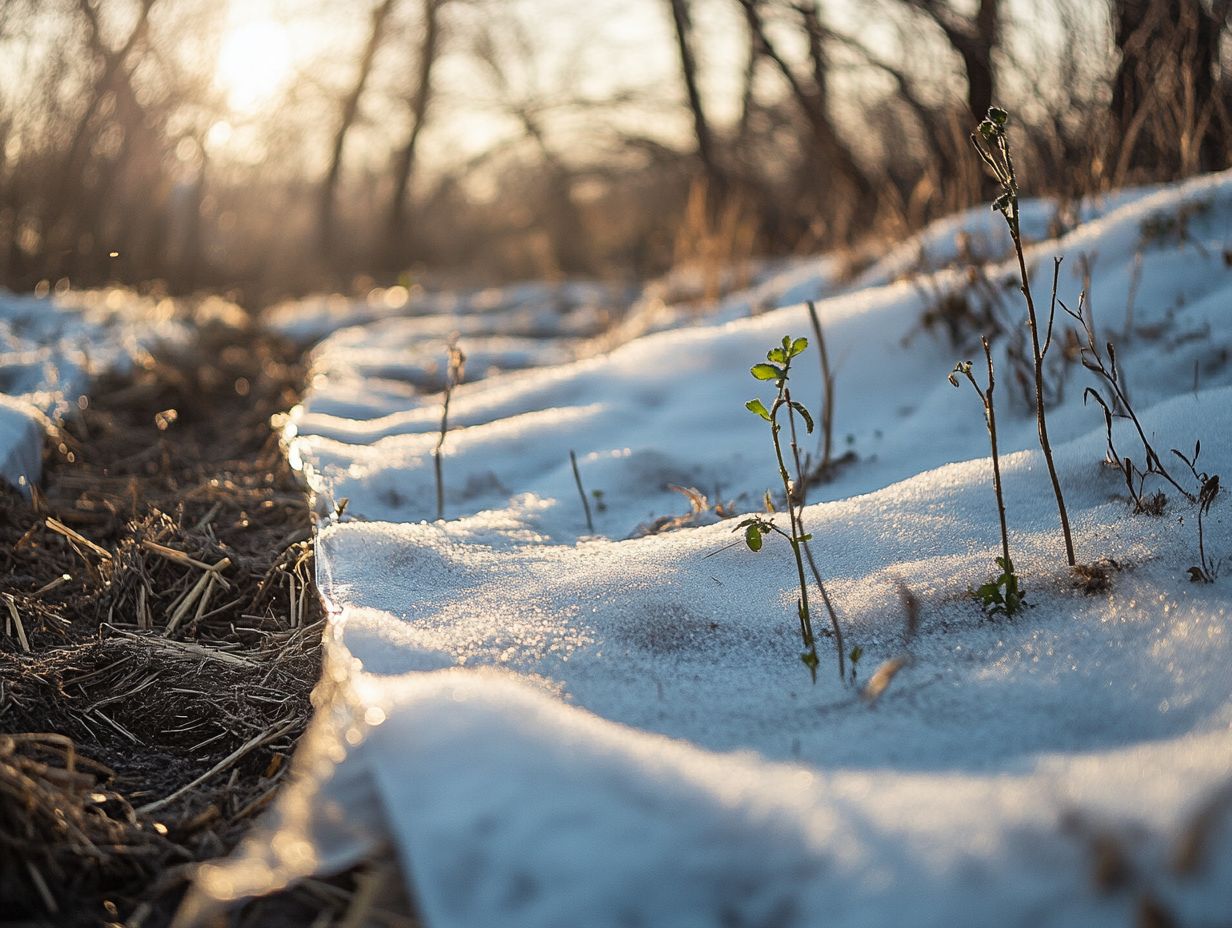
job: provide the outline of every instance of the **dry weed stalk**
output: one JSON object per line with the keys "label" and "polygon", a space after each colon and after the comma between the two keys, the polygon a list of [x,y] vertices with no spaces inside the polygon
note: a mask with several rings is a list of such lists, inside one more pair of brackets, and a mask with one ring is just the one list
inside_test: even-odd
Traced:
{"label": "dry weed stalk", "polygon": [[717,195],[702,178],[691,184],[683,216],[676,232],[673,253],[673,268],[695,268],[701,276],[700,302],[695,309],[698,313],[715,306],[725,291],[746,287],[749,275],[749,262],[754,250],[757,233],[757,224],[737,198],[729,198],[716,210]]}
{"label": "dry weed stalk", "polygon": [[461,381],[464,375],[465,355],[458,346],[456,336],[448,345],[446,376],[443,394],[442,413],[438,439],[433,450],[433,456],[436,488],[437,520],[444,520],[445,507],[442,465],[443,447],[448,430],[448,416],[453,390]]}
{"label": "dry weed stalk", "polygon": [[[1062,301],[1062,309],[1080,324],[1085,342],[1081,346],[1081,364],[1102,379],[1108,393],[1107,399],[1096,387],[1086,387],[1083,399],[1092,398],[1103,410],[1106,428],[1107,461],[1122,473],[1130,496],[1138,513],[1162,514],[1166,499],[1160,493],[1147,498],[1144,491],[1145,479],[1152,474],[1159,475],[1192,503],[1197,497],[1180,485],[1172,476],[1151,444],[1142,425],[1133,409],[1114,346],[1110,340],[1105,343],[1107,359],[1099,349],[1085,291],[1080,294],[1077,310],[1072,310]],[[1129,456],[1122,456],[1115,447],[1113,436],[1113,422],[1115,418],[1128,419],[1133,425],[1144,450],[1144,468],[1138,468]]]}
{"label": "dry weed stalk", "polygon": [[569,453],[572,470],[584,511],[588,531],[594,535],[594,528],[591,511],[587,497],[582,482],[575,452],[571,448]]}
{"label": "dry weed stalk", "polygon": [[830,365],[826,342],[814,301],[810,300],[807,304],[811,326],[817,343],[822,384],[822,395],[820,407],[821,429],[818,452],[819,462],[816,469],[821,479],[830,473],[832,462],[834,397],[835,379]]}
{"label": "dry weed stalk", "polygon": [[986,118],[979,124],[978,131],[970,136],[972,144],[1001,187],[1002,192],[992,207],[1002,214],[1008,226],[1017,260],[1021,291],[1025,299],[1032,342],[1037,426],[1038,435],[1055,496],[1062,532],[1067,562],[1072,568],[1076,562],[1067,511],[1048,436],[1045,406],[1044,359],[1050,346],[1056,303],[1056,276],[1054,272],[1052,303],[1047,323],[1047,333],[1041,345],[1040,328],[1026,265],[1020,227],[1018,184],[1006,129],[1008,115],[1004,109],[991,107]]}

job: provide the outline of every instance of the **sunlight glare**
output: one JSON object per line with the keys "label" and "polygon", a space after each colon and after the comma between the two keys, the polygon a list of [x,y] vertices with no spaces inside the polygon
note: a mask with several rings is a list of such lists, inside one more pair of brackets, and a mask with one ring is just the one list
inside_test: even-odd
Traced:
{"label": "sunlight glare", "polygon": [[216,83],[225,93],[232,110],[242,112],[252,111],[270,100],[284,85],[291,74],[292,62],[291,43],[286,29],[273,21],[263,20],[245,23],[233,29],[222,41],[216,71]]}

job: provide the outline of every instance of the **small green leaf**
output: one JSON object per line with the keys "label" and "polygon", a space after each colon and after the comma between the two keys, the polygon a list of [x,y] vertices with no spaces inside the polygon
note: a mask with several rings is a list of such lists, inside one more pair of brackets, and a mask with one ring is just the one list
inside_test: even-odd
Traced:
{"label": "small green leaf", "polygon": [[780,378],[784,375],[782,369],[774,365],[766,363],[760,363],[753,366],[750,370],[752,376],[759,380],[765,381]]}
{"label": "small green leaf", "polygon": [[864,653],[863,649],[859,644],[853,646],[849,654],[849,658],[853,665],[858,664]]}
{"label": "small green leaf", "polygon": [[745,535],[745,540],[749,549],[754,552],[758,552],[762,548],[763,540],[759,525],[755,523],[750,525],[746,528]]}
{"label": "small green leaf", "polygon": [[792,401],[791,405],[793,409],[799,413],[805,422],[807,432],[811,434],[814,430],[814,422],[812,417],[808,410],[799,401]]}
{"label": "small green leaf", "polygon": [[748,410],[758,415],[766,421],[770,421],[770,415],[763,402],[759,399],[754,399],[747,402],[745,405]]}
{"label": "small green leaf", "polygon": [[807,533],[796,539],[800,542],[807,542],[813,539],[813,533]]}
{"label": "small green leaf", "polygon": [[801,337],[795,339],[792,343],[790,349],[790,356],[794,357],[802,353],[807,348],[808,344],[807,338]]}
{"label": "small green leaf", "polygon": [[779,364],[785,364],[788,360],[788,354],[781,348],[775,348],[767,352],[767,359],[772,362],[775,362]]}
{"label": "small green leaf", "polygon": [[1005,109],[991,105],[987,111],[987,118],[995,125],[1000,127],[1006,125],[1008,118],[1008,113]]}

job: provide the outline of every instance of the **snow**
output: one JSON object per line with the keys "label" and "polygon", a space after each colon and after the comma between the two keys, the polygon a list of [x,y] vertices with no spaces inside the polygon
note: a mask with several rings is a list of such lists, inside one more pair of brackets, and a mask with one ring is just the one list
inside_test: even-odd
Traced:
{"label": "snow", "polygon": [[[297,761],[298,778],[267,825],[231,862],[202,868],[194,907],[268,889],[308,873],[334,870],[388,842],[397,852],[418,907],[433,928],[481,925],[1125,925],[1148,897],[1186,925],[1223,925],[1232,909],[1232,815],[1209,804],[1232,780],[1232,647],[1227,573],[1211,586],[1187,580],[1197,556],[1197,509],[1155,477],[1146,488],[1169,490],[1165,516],[1132,515],[1119,474],[1106,464],[1102,414],[1082,397],[1093,376],[1064,354],[1070,318],[1059,313],[1050,370],[1059,395],[1048,419],[1080,562],[1112,561],[1111,590],[1084,596],[1065,567],[1056,509],[1025,392],[1013,375],[1014,337],[996,342],[998,423],[1012,551],[1031,608],[1013,619],[986,617],[967,592],[991,577],[1000,548],[986,432],[976,396],[945,381],[960,352],[920,320],[945,294],[985,294],[1011,334],[1024,334],[1011,264],[993,236],[1001,217],[969,213],[928,230],[849,284],[826,262],[787,264],[704,319],[670,307],[639,336],[604,353],[565,324],[540,343],[461,313],[337,314],[339,329],[321,342],[311,390],[286,427],[287,450],[318,498],[318,582],[332,612],[319,716]],[[1031,246],[1037,301],[1046,306],[1053,255],[1063,255],[1060,296],[1074,306],[1088,266],[1091,310],[1100,340],[1113,339],[1135,409],[1159,453],[1203,442],[1198,468],[1227,476],[1232,459],[1232,271],[1224,254],[1232,221],[1232,174],[1107,198],[1059,238]],[[812,289],[836,376],[835,443],[856,457],[813,491],[803,517],[849,643],[862,646],[861,682],[887,659],[905,663],[876,702],[837,680],[828,636],[816,684],[798,659],[793,561],[781,538],[754,555],[714,510],[643,538],[647,525],[690,508],[671,484],[696,487],[730,513],[756,512],[777,479],[766,426],[742,404],[769,391],[746,373],[785,334],[812,336],[804,306],[765,307]],[[452,397],[443,463],[447,520],[436,522],[432,452],[440,422],[440,395],[430,393],[450,330],[483,361]],[[1227,494],[1220,494],[1202,522],[1207,553],[1232,552]],[[1196,816],[1212,829],[1209,854],[1192,872],[1176,862]],[[793,367],[793,395],[819,408],[815,345]],[[954,236],[989,242],[974,288]],[[572,449],[592,504],[595,531],[588,530],[569,459]],[[1031,203],[1023,222],[1040,239],[1056,210]],[[908,634],[900,583],[920,600],[920,629]],[[1098,879],[1112,847],[1127,860],[1121,882]],[[1118,449],[1143,461],[1126,422],[1116,423]]]}
{"label": "snow", "polygon": [[568,333],[578,336],[598,334],[609,323],[613,308],[623,299],[617,289],[590,281],[566,281],[556,284],[529,282],[504,287],[464,291],[429,291],[418,285],[371,289],[363,298],[350,298],[335,294],[319,295],[300,300],[287,301],[270,308],[265,315],[266,324],[276,332],[308,345],[347,327],[392,320],[416,319],[425,335],[438,335],[459,327],[468,335],[484,330],[501,334],[550,337]]}

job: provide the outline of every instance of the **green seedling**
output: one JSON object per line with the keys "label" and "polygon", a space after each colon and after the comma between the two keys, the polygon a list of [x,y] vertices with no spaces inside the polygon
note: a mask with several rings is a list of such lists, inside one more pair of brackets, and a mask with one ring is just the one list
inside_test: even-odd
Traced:
{"label": "green seedling", "polygon": [[[846,679],[841,632],[835,613],[807,546],[812,536],[805,532],[802,520],[803,495],[797,486],[804,478],[794,416],[800,415],[809,434],[814,430],[814,419],[804,405],[792,399],[789,383],[791,364],[808,346],[807,339],[785,337],[780,345],[768,351],[766,362],[755,364],[750,371],[755,380],[775,382],[776,396],[768,409],[761,399],[750,400],[745,407],[769,424],[790,530],[786,532],[773,522],[774,504],[768,491],[765,498],[766,514],[752,516],[739,523],[736,530],[743,530],[746,545],[752,552],[760,552],[767,534],[776,534],[786,539],[791,546],[796,566],[799,586],[797,613],[804,650],[801,657],[815,683],[819,662],[811,618],[808,587],[804,565],[806,556],[828,610],[836,640],[840,682]],[[779,417],[786,410],[790,436],[790,451],[796,475],[793,480],[785,457]]]}
{"label": "green seedling", "polygon": [[853,646],[850,652],[849,657],[851,663],[850,678],[850,683],[855,687],[858,677],[858,666],[864,652],[863,647],[857,644]]}
{"label": "green seedling", "polygon": [[987,386],[981,387],[973,374],[971,361],[958,362],[947,378],[954,387],[960,387],[960,376],[968,381],[982,401],[987,429],[990,437],[991,457],[1003,555],[995,560],[1002,571],[1001,577],[975,591],[977,597],[992,614],[999,611],[1012,616],[1024,605],[1018,580],[1013,571],[1011,560],[999,457],[994,397],[995,383],[995,372],[988,338],[982,338],[987,370]]}
{"label": "green seedling", "polygon": [[1009,558],[997,557],[995,561],[1002,572],[998,577],[974,590],[974,594],[989,615],[1003,614],[1011,618],[1026,607],[1025,590],[1021,585]]}

